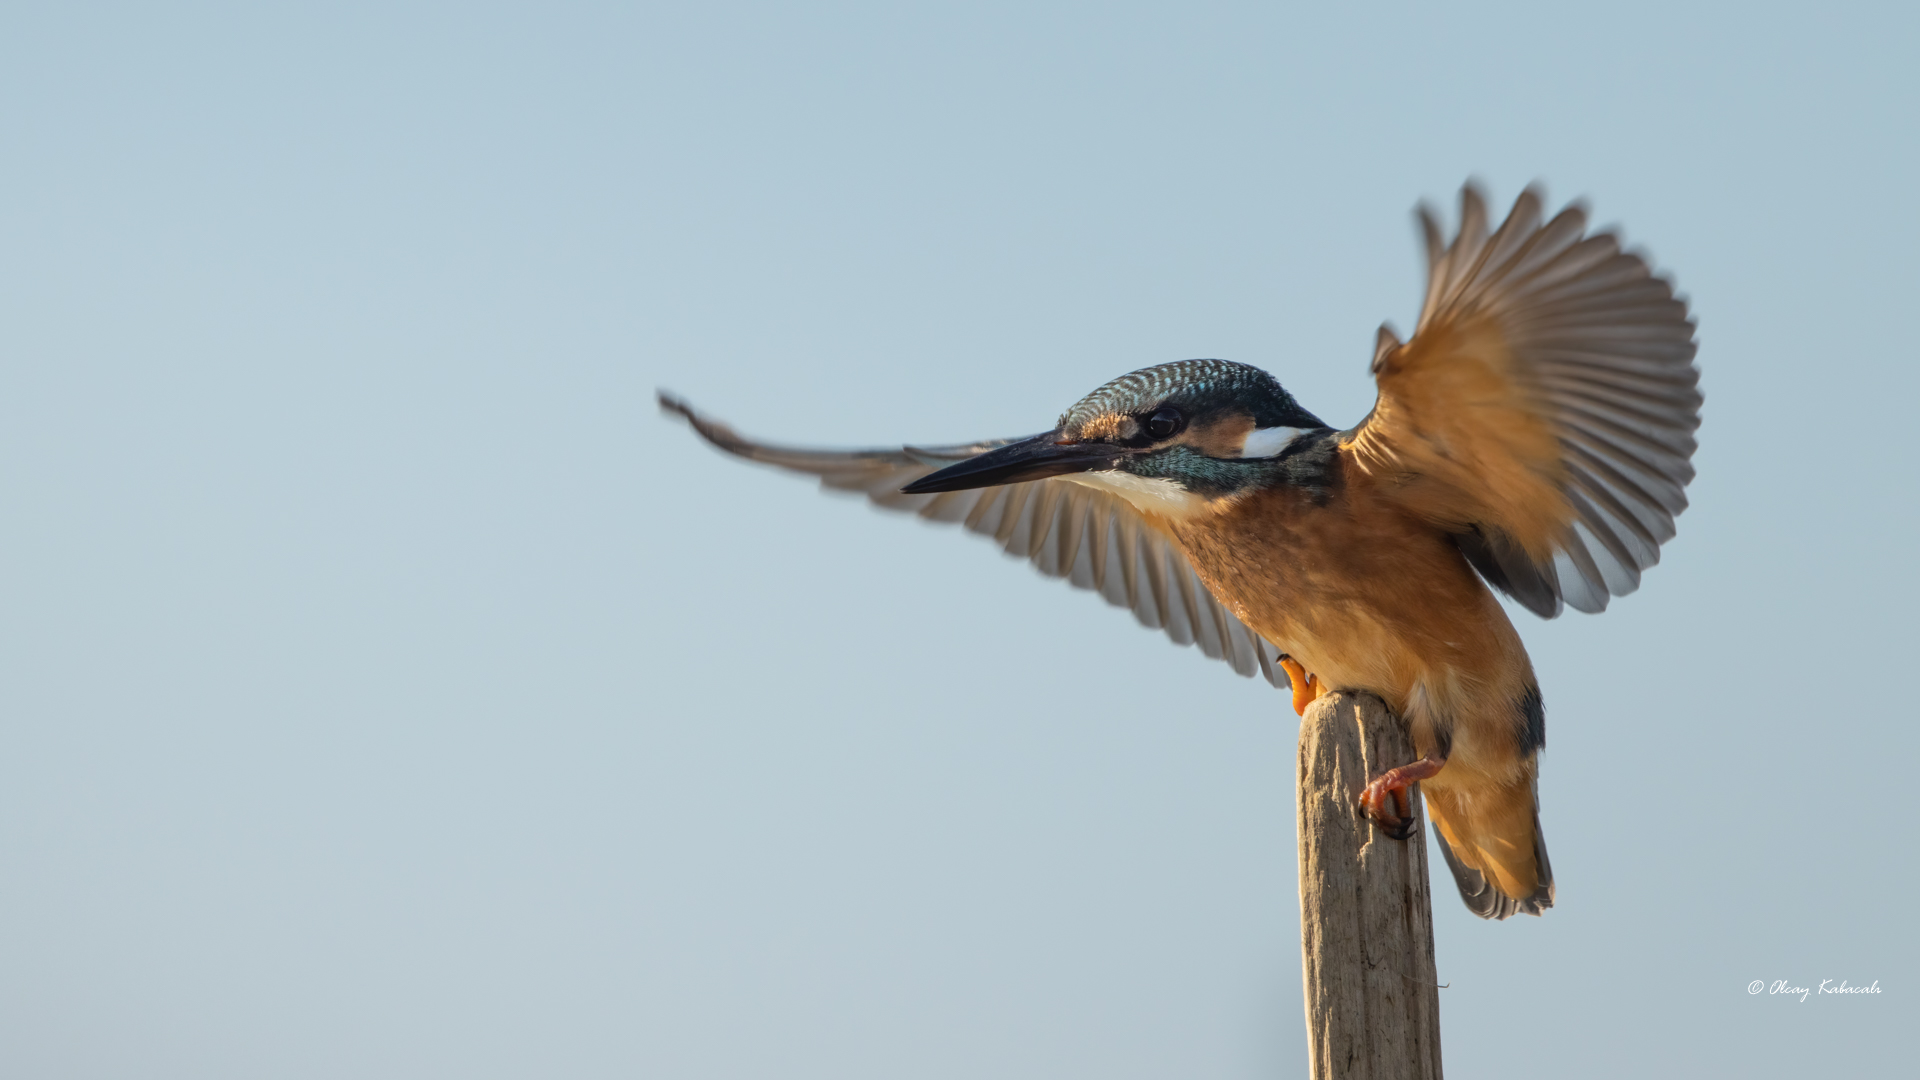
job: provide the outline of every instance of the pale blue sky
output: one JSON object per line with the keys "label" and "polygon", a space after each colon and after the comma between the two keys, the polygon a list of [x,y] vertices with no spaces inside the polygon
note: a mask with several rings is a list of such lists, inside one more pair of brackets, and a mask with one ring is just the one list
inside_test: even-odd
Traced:
{"label": "pale blue sky", "polygon": [[[1696,303],[1706,406],[1692,507],[1642,590],[1600,617],[1518,618],[1549,704],[1541,802],[1561,891],[1549,916],[1486,925],[1437,890],[1446,1067],[1457,1077],[1856,1074],[1911,1065],[1899,1016],[1913,1016],[1912,709],[1917,372],[1907,324],[1920,288],[1920,22],[1909,5],[1381,5],[1339,10],[1248,4],[380,5],[11,8],[0,16],[0,989],[0,1073],[10,1077],[1254,1078],[1304,1071],[1292,796],[1295,719],[1283,699],[965,536],[885,515],[715,455],[653,409],[661,386],[762,437],[848,446],[1028,434],[1109,376],[1164,360],[1211,355],[1264,365],[1331,423],[1363,415],[1373,328],[1413,321],[1420,280],[1409,209],[1479,175],[1502,204],[1532,179],[1624,226]],[[1879,997],[1799,1002],[1745,992],[1750,980],[1880,982]]]}

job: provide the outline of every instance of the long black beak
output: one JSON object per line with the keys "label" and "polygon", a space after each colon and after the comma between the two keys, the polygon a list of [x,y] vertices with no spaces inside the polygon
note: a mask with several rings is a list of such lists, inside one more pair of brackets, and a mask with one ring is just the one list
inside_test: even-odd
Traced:
{"label": "long black beak", "polygon": [[902,488],[903,494],[928,494],[956,491],[1035,480],[1065,474],[1111,468],[1125,452],[1112,444],[1094,443],[1062,443],[1056,431],[1005,445],[930,474]]}

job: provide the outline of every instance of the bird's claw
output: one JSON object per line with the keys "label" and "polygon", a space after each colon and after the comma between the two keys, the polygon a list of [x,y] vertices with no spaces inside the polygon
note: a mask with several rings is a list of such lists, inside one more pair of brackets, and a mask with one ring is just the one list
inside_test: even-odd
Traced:
{"label": "bird's claw", "polygon": [[1438,773],[1445,763],[1445,759],[1428,756],[1410,764],[1389,770],[1371,781],[1360,793],[1359,802],[1365,815],[1389,837],[1398,840],[1408,839],[1419,825],[1409,790],[1413,785]]}
{"label": "bird's claw", "polygon": [[1308,674],[1300,664],[1287,654],[1282,654],[1277,658],[1279,664],[1288,674],[1292,689],[1292,705],[1297,715],[1304,716],[1306,708],[1326,692],[1325,686],[1314,675]]}

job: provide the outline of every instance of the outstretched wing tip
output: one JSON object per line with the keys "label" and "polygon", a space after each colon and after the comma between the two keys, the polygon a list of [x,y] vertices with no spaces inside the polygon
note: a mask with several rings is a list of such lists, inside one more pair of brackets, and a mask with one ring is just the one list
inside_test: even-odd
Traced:
{"label": "outstretched wing tip", "polygon": [[663,389],[656,392],[657,402],[663,415],[676,416],[684,420],[703,441],[724,452],[752,460],[760,460],[758,451],[766,449],[740,436],[730,427],[702,414],[684,399]]}
{"label": "outstretched wing tip", "polygon": [[692,407],[684,400],[671,392],[664,389],[656,389],[656,403],[664,414],[675,415],[690,419],[695,415]]}

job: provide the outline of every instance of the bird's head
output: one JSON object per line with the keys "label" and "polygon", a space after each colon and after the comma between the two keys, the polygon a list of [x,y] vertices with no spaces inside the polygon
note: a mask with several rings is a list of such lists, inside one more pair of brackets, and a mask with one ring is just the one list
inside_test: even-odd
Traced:
{"label": "bird's head", "polygon": [[1133,372],[1101,386],[1066,411],[1053,430],[994,449],[926,476],[901,490],[909,494],[948,492],[1056,476],[1109,490],[1144,510],[1177,517],[1257,485],[1272,475],[1274,463],[1306,433],[1327,429],[1320,420],[1300,407],[1275,378],[1260,369],[1228,361],[1204,359],[1167,363]]}

